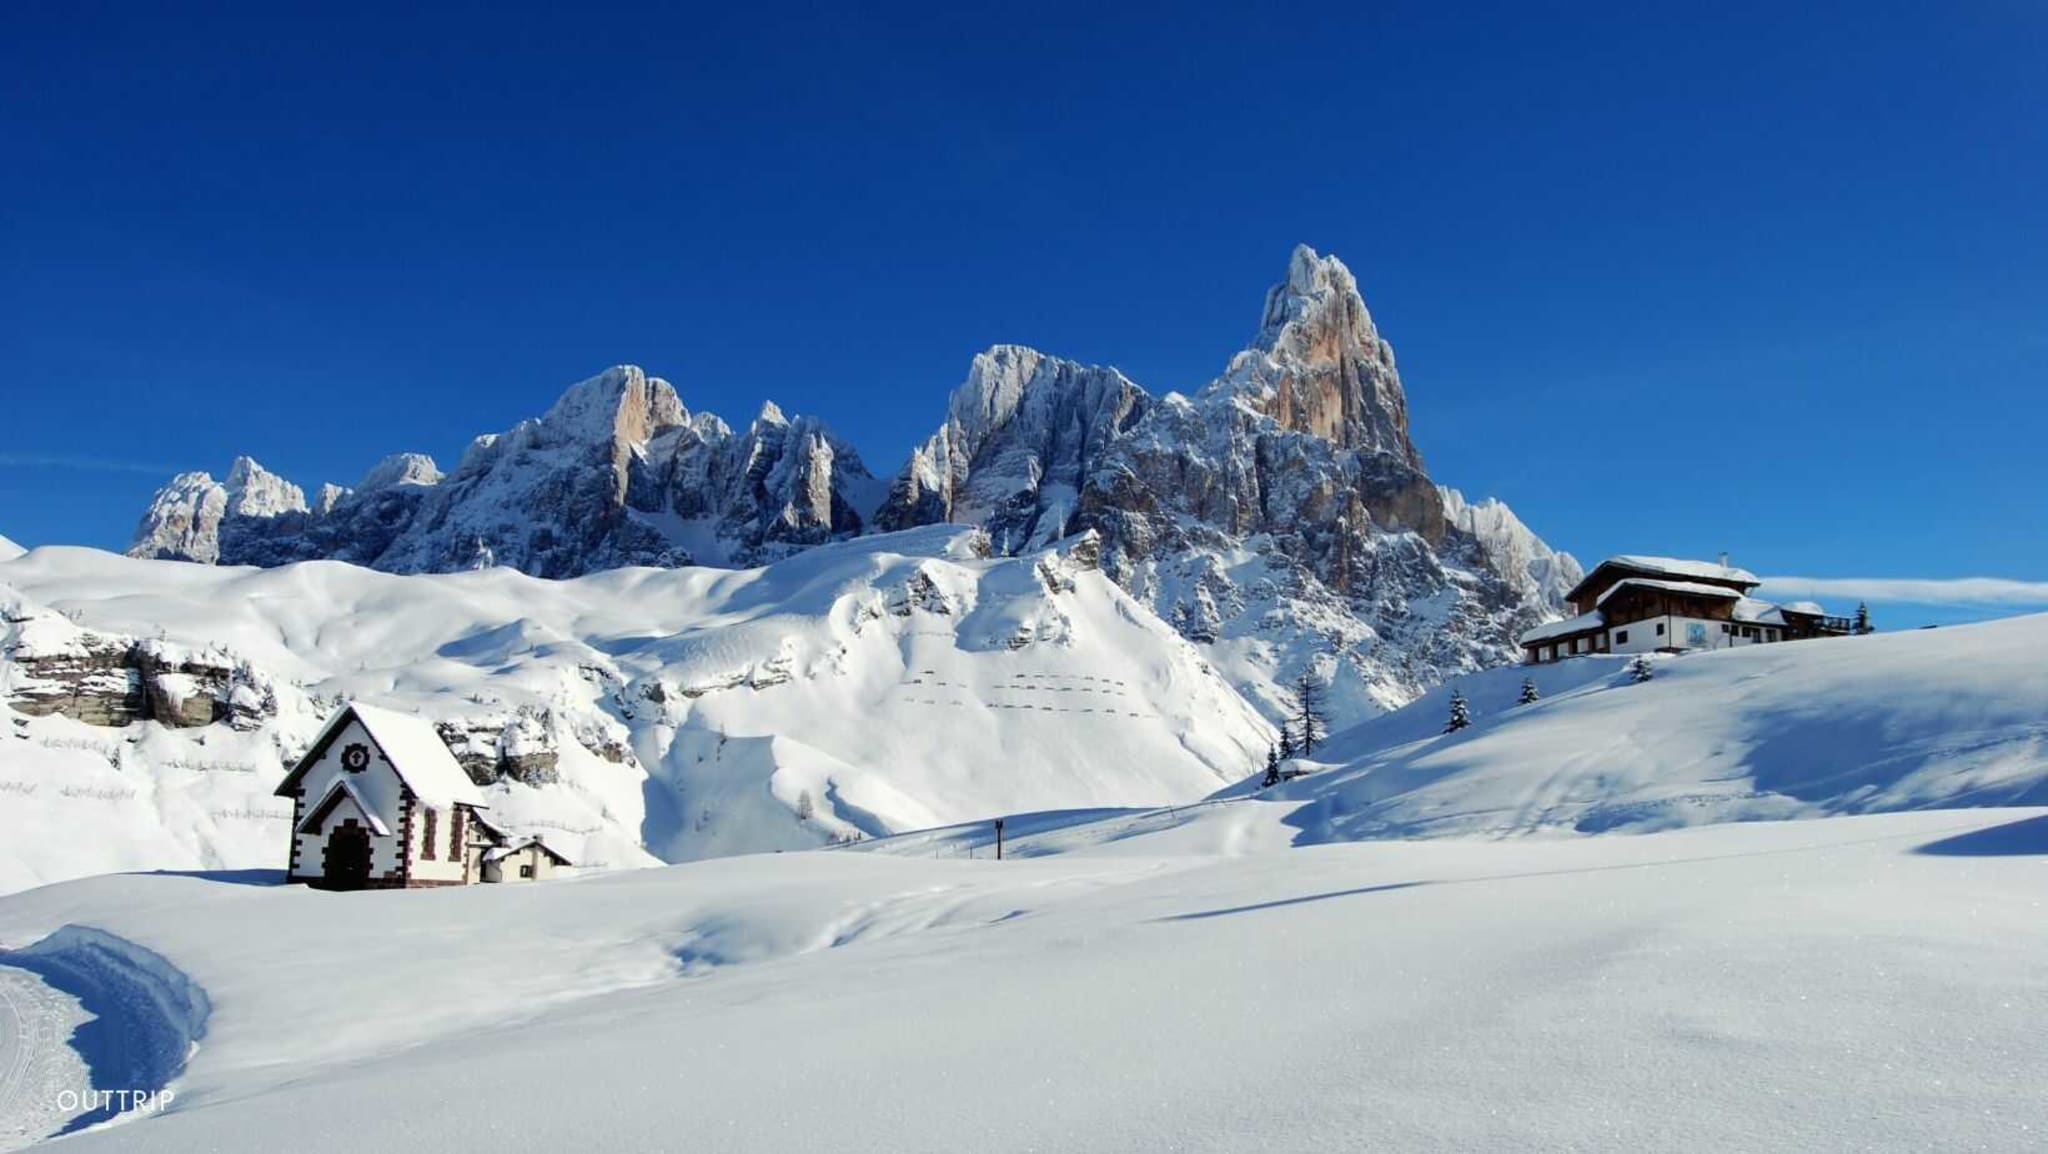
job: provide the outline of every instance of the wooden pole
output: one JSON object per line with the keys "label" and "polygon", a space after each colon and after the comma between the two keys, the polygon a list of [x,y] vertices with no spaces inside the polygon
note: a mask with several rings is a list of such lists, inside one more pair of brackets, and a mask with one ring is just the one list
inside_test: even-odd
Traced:
{"label": "wooden pole", "polygon": [[996,860],[1002,860],[1003,854],[1003,837],[1005,825],[1004,819],[998,818],[993,821],[996,838]]}

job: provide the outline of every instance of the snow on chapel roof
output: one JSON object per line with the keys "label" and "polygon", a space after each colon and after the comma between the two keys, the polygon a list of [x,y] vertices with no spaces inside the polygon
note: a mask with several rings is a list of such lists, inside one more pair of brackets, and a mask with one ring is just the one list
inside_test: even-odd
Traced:
{"label": "snow on chapel roof", "polygon": [[[445,745],[431,723],[419,717],[352,701],[337,711],[324,726],[309,749],[318,751],[351,715],[360,722],[409,789],[426,805],[443,808],[458,803],[478,807],[488,806],[484,796]],[[305,763],[304,759],[278,788],[281,795],[294,783]]]}

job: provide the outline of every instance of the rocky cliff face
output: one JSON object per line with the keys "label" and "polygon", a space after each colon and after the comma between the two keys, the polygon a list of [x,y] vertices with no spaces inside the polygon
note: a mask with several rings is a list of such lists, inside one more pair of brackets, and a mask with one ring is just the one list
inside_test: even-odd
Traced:
{"label": "rocky cliff face", "polygon": [[993,551],[1010,555],[1094,529],[1103,570],[1197,643],[1245,690],[1275,713],[1285,707],[1282,687],[1305,669],[1330,683],[1339,724],[1403,703],[1450,676],[1515,659],[1514,634],[1552,615],[1579,570],[1573,558],[1550,550],[1499,502],[1472,504],[1430,479],[1412,437],[1402,380],[1347,267],[1301,246],[1266,297],[1254,339],[1202,390],[1154,397],[1112,368],[1082,365],[1018,346],[997,346],[975,356],[942,424],[884,488],[821,423],[768,406],[738,434],[713,415],[688,413],[670,384],[625,365],[573,386],[546,415],[476,441],[450,474],[415,453],[385,459],[353,489],[326,486],[309,506],[300,490],[242,457],[223,482],[184,473],[156,496],[131,554],[258,566],[325,556],[398,573],[447,571],[496,564],[558,578],[621,565],[757,565],[830,540],[947,521],[983,527]]}
{"label": "rocky cliff face", "polygon": [[407,453],[385,458],[353,490],[327,485],[310,507],[300,490],[244,456],[221,483],[204,473],[183,473],[156,496],[128,553],[139,557],[267,566],[327,557],[398,573],[450,571],[501,564],[541,576],[564,577],[624,565],[752,564],[863,529],[861,510],[878,486],[855,452],[811,418],[787,418],[771,404],[742,436],[711,414],[690,415],[669,383],[623,365],[571,387],[544,416],[475,440],[452,472],[445,474],[424,454]]}

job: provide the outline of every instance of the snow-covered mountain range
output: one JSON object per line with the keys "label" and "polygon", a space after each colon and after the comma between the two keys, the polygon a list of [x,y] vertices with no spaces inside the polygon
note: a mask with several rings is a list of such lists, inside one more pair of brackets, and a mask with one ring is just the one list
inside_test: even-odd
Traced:
{"label": "snow-covered mountain range", "polygon": [[1350,724],[1407,701],[1446,678],[1515,659],[1514,634],[1552,616],[1579,566],[1543,543],[1498,501],[1473,504],[1429,478],[1410,434],[1403,384],[1349,271],[1339,260],[1300,247],[1266,299],[1255,340],[1194,396],[1150,394],[1113,368],[1086,366],[1013,345],[976,355],[940,426],[888,483],[872,477],[855,451],[812,417],[786,417],[770,402],[742,433],[708,413],[690,413],[670,383],[623,365],[573,386],[545,415],[475,441],[452,472],[413,452],[386,457],[353,488],[325,485],[313,497],[243,456],[220,482],[205,473],[183,473],[158,493],[139,526],[131,556],[235,565],[337,559],[393,573],[437,573],[500,565],[545,578],[575,577],[623,566],[756,566],[832,540],[944,522],[982,528],[998,554],[1022,554],[1093,529],[1100,537],[1105,572],[1211,657],[1265,711],[1279,711],[1282,687],[1306,668],[1331,684],[1335,720]]}

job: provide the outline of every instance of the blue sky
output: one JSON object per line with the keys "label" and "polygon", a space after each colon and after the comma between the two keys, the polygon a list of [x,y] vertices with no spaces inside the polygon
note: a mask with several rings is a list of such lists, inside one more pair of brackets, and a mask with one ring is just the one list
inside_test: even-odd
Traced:
{"label": "blue sky", "polygon": [[[1002,340],[1120,367],[1153,392],[1200,387],[1253,332],[1261,297],[1298,241],[1345,258],[1400,358],[1419,442],[1438,480],[1508,501],[1546,538],[1587,558],[1614,552],[1730,553],[1757,571],[1836,579],[2047,578],[2048,334],[2048,8],[2009,3],[1716,6],[1709,17],[1589,6],[903,7],[837,13],[396,7],[29,5],[11,11],[0,57],[0,532],[24,542],[122,546],[153,488],[175,469],[215,471],[244,451],[304,485],[354,480],[385,451],[420,448],[450,464],[468,438],[539,412],[571,381],[627,360],[674,380],[688,403],[742,421],[765,399],[827,418],[884,474],[936,424],[973,351]],[[2048,592],[2025,587],[1958,608],[1901,607],[1899,623],[1999,613]]]}

